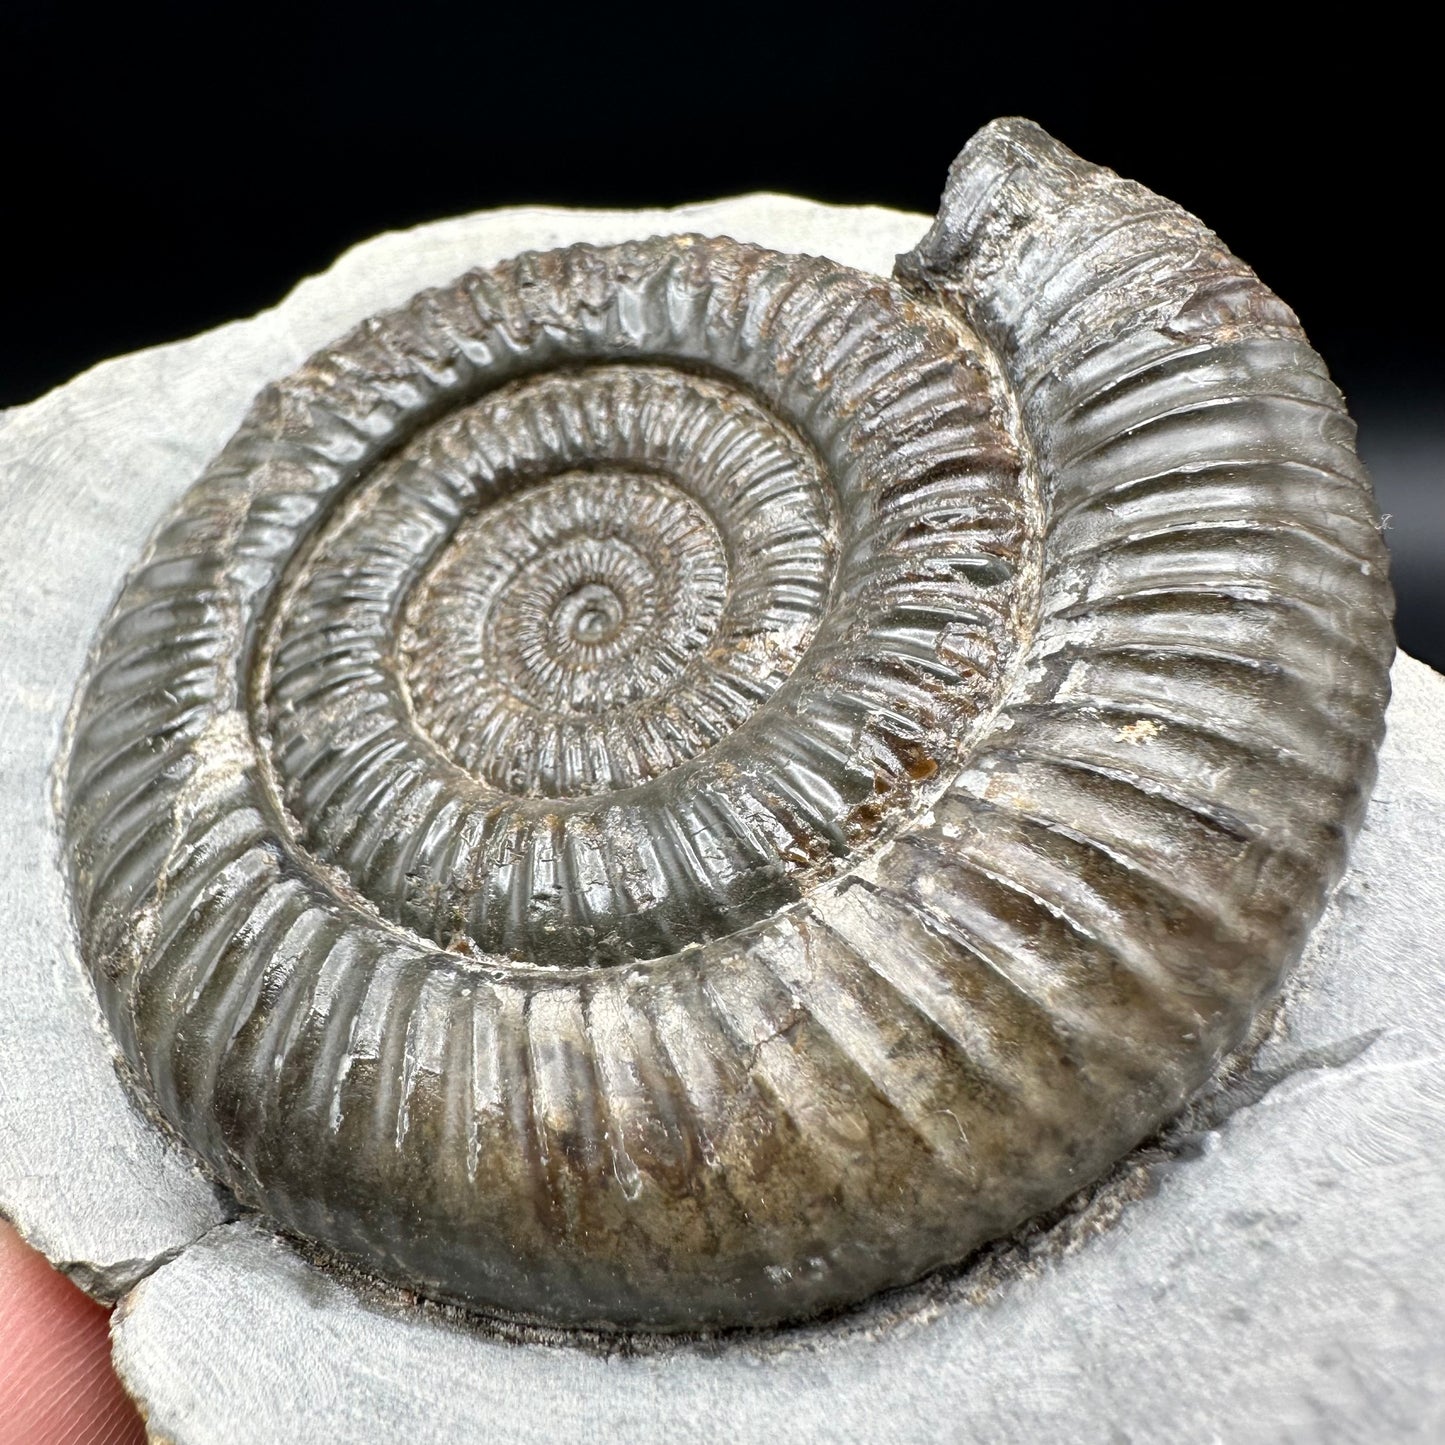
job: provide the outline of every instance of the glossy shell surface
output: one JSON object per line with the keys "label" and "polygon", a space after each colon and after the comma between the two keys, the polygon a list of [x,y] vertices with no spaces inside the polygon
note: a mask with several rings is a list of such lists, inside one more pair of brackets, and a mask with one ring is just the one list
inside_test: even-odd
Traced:
{"label": "glossy shell surface", "polygon": [[1016,121],[982,131],[956,163],[936,226],[888,282],[826,261],[693,236],[525,255],[371,321],[271,389],[154,539],[99,636],[74,716],[61,805],[81,948],[137,1090],[242,1202],[366,1269],[441,1299],[559,1324],[684,1329],[805,1319],[952,1262],[1087,1183],[1170,1115],[1238,1040],[1299,949],[1341,867],[1373,775],[1393,639],[1379,524],[1341,400],[1288,310],[1194,218]]}

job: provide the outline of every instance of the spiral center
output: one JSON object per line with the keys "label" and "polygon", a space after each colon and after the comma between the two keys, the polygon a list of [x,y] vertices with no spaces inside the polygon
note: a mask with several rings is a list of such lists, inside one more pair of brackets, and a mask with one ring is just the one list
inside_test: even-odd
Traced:
{"label": "spiral center", "polygon": [[613,589],[602,583],[586,583],[564,599],[558,613],[559,629],[570,635],[576,642],[585,646],[597,646],[615,637],[625,619],[622,602]]}
{"label": "spiral center", "polygon": [[416,716],[434,742],[467,771],[505,794],[564,797],[629,787],[683,762],[710,744],[695,698],[726,620],[732,575],[717,523],[702,504],[664,477],[621,470],[570,471],[480,511],[459,529],[412,591],[406,612],[404,675]]}

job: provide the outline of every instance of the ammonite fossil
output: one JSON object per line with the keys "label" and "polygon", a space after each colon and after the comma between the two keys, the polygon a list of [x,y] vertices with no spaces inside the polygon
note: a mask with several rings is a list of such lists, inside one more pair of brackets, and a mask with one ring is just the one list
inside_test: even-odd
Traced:
{"label": "ammonite fossil", "polygon": [[372,320],[261,395],[240,430],[160,529],[104,624],[74,716],[62,809],[82,950],[137,1090],[221,1182],[284,1229],[429,1296],[552,1323],[682,1329],[806,1318],[950,1263],[1089,1182],[1178,1108],[1235,1044],[1296,954],[1341,866],[1373,773],[1393,644],[1379,524],[1341,400],[1289,311],[1193,217],[1013,120],[983,130],[957,161],[936,226],[887,282],[828,261],[698,236],[522,255]]}

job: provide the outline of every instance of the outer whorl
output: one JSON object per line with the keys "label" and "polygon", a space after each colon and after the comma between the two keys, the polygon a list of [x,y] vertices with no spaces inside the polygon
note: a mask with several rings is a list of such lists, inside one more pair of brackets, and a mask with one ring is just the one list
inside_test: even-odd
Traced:
{"label": "outer whorl", "polygon": [[1341,866],[1372,778],[1393,643],[1379,524],[1341,400],[1289,312],[1193,218],[1016,121],[984,129],[956,163],[937,224],[890,283],[828,262],[691,236],[522,256],[376,318],[261,395],[238,433],[160,529],[103,627],[77,706],[62,807],[81,948],[136,1084],[219,1180],[285,1228],[432,1296],[557,1323],[680,1329],[804,1318],[952,1262],[1096,1177],[1201,1085],[1296,956]]}

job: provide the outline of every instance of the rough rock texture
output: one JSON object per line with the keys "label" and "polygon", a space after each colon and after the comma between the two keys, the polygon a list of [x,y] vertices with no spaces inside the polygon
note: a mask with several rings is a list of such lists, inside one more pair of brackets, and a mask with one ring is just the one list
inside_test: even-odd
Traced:
{"label": "rough rock texture", "polygon": [[32,406],[0,417],[0,472],[7,486],[0,569],[11,611],[0,644],[0,727],[6,819],[0,834],[0,920],[8,946],[0,986],[0,1208],[38,1245],[98,1293],[116,1295],[164,1254],[184,1251],[130,1295],[117,1331],[117,1359],[158,1434],[181,1443],[250,1440],[725,1438],[851,1440],[1235,1440],[1434,1439],[1445,1426],[1445,1243],[1441,948],[1445,866],[1445,682],[1402,658],[1376,796],[1350,872],[1315,937],[1276,1028],[1248,1072],[1210,1095],[1158,1150],[1145,1151],[1069,1218],[951,1282],[932,1282],[832,1324],[776,1336],[632,1353],[505,1341],[391,1297],[352,1291],[245,1223],[229,1225],[207,1187],[134,1115],[111,1070],[97,1012],[72,950],[49,819],[48,780],[73,685],[94,629],[151,526],[235,427],[254,392],[353,321],[465,269],[531,247],[677,231],[721,232],[886,273],[927,220],[764,197],[665,215],[514,212],[459,220],[367,243],[267,316],[98,368]]}

